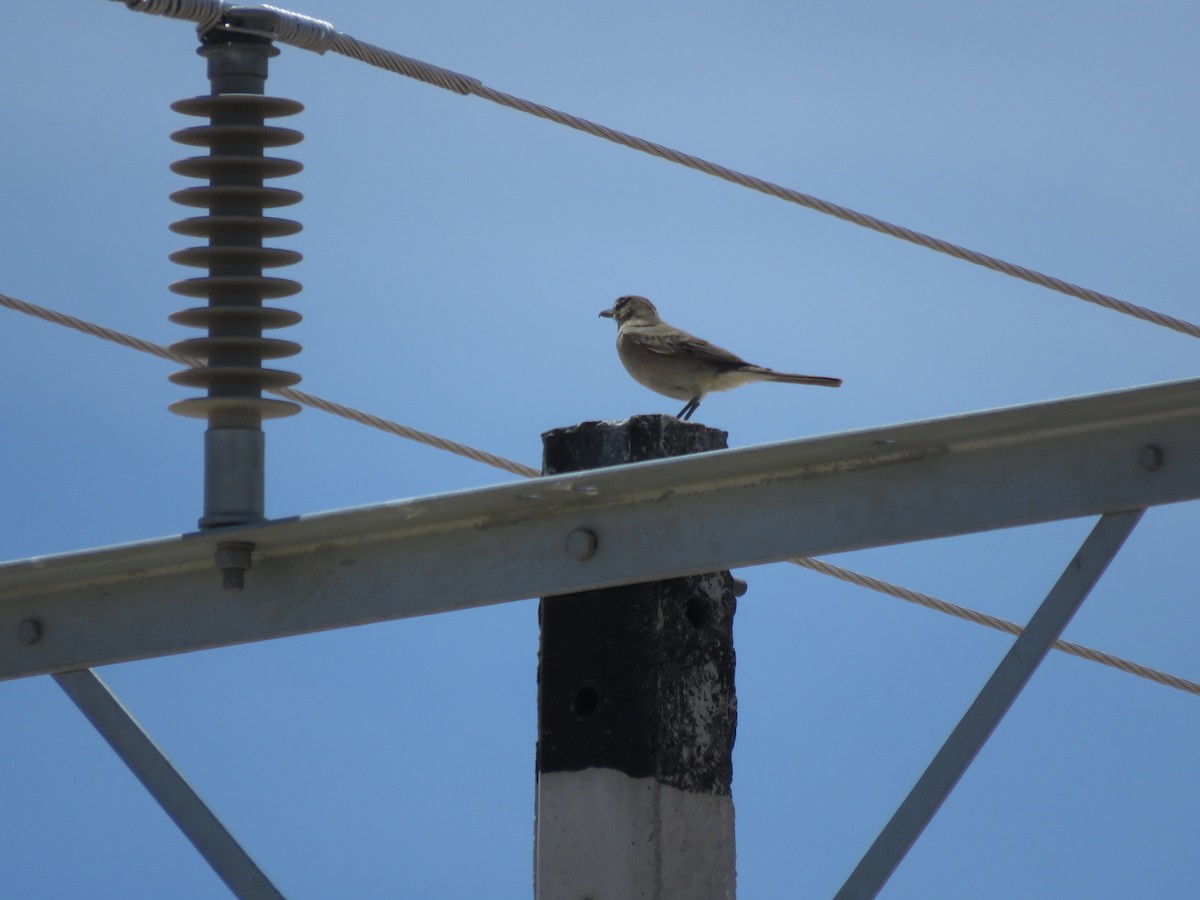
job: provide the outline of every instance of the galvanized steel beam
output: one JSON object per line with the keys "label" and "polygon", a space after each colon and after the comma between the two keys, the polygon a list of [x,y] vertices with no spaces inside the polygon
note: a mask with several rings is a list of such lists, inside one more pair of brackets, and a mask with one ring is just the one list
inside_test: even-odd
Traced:
{"label": "galvanized steel beam", "polygon": [[[0,678],[25,676],[495,603],[1038,522],[1141,508],[1200,497],[1200,379],[988,412],[546,478],[488,488],[0,565]],[[253,566],[242,592],[223,592],[213,562],[218,544],[233,541],[254,544]],[[568,536],[581,529],[595,536],[594,553],[572,553]]]}
{"label": "galvanized steel beam", "polygon": [[173,765],[100,679],[88,669],[57,674],[54,678],[62,689],[126,764],[239,900],[283,900],[283,896],[216,817]]}
{"label": "galvanized steel beam", "polygon": [[876,897],[965,772],[1110,563],[1142,516],[1141,510],[1103,516],[937,754],[837,894],[834,900],[869,900]]}

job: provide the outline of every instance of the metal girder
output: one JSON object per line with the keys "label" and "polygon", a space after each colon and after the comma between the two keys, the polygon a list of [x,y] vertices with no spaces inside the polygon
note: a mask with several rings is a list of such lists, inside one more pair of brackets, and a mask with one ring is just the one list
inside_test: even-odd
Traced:
{"label": "metal girder", "polygon": [[239,900],[283,900],[283,896],[275,887],[102,681],[88,669],[54,675],[55,680],[150,793]]}
{"label": "metal girder", "polygon": [[948,738],[836,896],[834,900],[870,900],[876,896],[949,795],[1108,566],[1142,516],[1141,510],[1103,516]]}
{"label": "metal girder", "polygon": [[[0,565],[0,678],[26,676],[501,602],[1045,521],[1140,508],[1200,497],[1200,379],[968,415],[612,468]],[[241,592],[224,592],[212,562],[219,542],[253,543],[253,567]]]}

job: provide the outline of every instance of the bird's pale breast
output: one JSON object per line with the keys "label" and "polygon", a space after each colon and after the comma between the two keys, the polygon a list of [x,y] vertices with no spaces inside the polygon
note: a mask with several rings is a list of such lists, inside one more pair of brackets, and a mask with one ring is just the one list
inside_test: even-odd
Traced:
{"label": "bird's pale breast", "polygon": [[694,367],[683,365],[672,356],[656,352],[639,345],[636,336],[626,331],[618,335],[617,344],[618,353],[624,367],[634,380],[651,390],[672,398],[687,400],[704,391],[693,375]]}

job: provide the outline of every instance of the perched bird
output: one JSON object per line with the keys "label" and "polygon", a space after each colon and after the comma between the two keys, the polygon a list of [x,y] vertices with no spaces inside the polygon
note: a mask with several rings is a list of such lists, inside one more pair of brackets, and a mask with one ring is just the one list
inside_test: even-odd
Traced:
{"label": "perched bird", "polygon": [[655,392],[687,402],[677,417],[688,421],[708,392],[728,390],[754,381],[767,381],[835,387],[842,385],[840,378],[781,373],[749,363],[729,351],[687,333],[664,322],[651,302],[642,296],[624,296],[617,299],[611,308],[600,312],[600,316],[614,319],[618,326],[616,345],[621,362],[634,380]]}

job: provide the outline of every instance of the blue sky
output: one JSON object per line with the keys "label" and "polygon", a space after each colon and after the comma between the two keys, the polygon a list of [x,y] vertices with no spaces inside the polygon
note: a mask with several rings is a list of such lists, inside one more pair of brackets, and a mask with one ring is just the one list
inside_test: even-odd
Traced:
{"label": "blue sky", "polygon": [[[1193,340],[882,236],[530,117],[330,56],[287,48],[273,63],[269,92],[303,101],[305,142],[283,154],[301,160],[302,234],[275,243],[304,252],[298,296],[301,388],[535,465],[543,430],[586,420],[677,410],[624,375],[598,311],[626,292],[651,296],[667,319],[768,367],[844,377],[840,392],[762,385],[708,398],[696,417],[742,446],[1186,378],[1196,374]],[[1194,264],[1200,130],[1193,109],[1200,10],[1189,2],[809,3],[407,4],[311,0],[296,8],[364,40],[474,76],[495,87],[1185,319],[1200,320]],[[100,672],[288,897],[528,897],[531,878],[537,606],[522,603],[106,668]],[[746,899],[832,895],[1010,646],[1009,638],[781,564],[738,572],[750,584],[736,618],[740,723],[734,762],[740,893]],[[166,225],[191,213],[166,198],[188,182],[167,166],[192,152],[167,137],[190,121],[167,107],[208,89],[192,26],[97,0],[55,0],[10,8],[0,61],[4,219],[0,291],[165,343],[192,335],[165,317],[188,304],[165,285],[189,274],[166,257],[187,243]],[[1194,843],[1200,699],[1058,654],[1048,660],[882,895],[887,898],[1191,897],[1200,874]],[[1,310],[0,558],[12,559],[191,531],[200,513],[202,425],[165,411],[188,392],[167,382],[167,363]],[[13,897],[223,897],[223,886],[48,678],[0,684],[5,782],[0,818],[6,889]],[[277,517],[498,483],[511,476],[308,410],[268,427],[268,514]],[[1194,679],[1196,505],[1151,509],[1065,637]],[[1093,523],[1073,521],[840,556],[832,561],[1016,621],[1027,620]]]}

